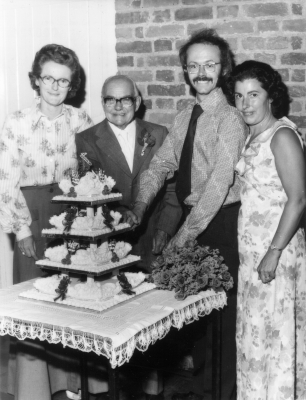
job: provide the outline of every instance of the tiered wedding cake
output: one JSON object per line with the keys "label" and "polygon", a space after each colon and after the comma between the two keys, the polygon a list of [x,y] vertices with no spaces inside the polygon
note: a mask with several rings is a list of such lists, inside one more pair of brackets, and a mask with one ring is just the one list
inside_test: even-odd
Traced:
{"label": "tiered wedding cake", "polygon": [[[107,238],[131,230],[129,224],[119,222],[122,217],[120,213],[109,210],[106,203],[121,200],[121,194],[111,192],[115,182],[112,178],[106,176],[100,171],[96,173],[85,168],[83,163],[83,171],[72,171],[69,176],[62,180],[59,185],[63,192],[63,196],[55,196],[51,202],[71,205],[63,213],[50,219],[50,223],[55,228],[43,229],[42,235],[53,238],[63,238],[63,244],[53,247],[49,247],[45,252],[45,259],[37,261],[37,265],[46,269],[57,270],[61,274],[37,279],[34,284],[34,288],[19,295],[23,299],[31,299],[50,302],[68,306],[80,307],[96,311],[102,311],[134,295],[153,289],[155,285],[146,281],[146,275],[142,273],[122,273],[119,269],[136,263],[141,257],[129,254],[132,246],[125,242]],[[93,278],[111,271],[113,278],[107,280],[97,281]],[[78,278],[70,278],[71,273],[88,276],[86,282],[80,282]],[[82,159],[89,163],[84,155]]]}

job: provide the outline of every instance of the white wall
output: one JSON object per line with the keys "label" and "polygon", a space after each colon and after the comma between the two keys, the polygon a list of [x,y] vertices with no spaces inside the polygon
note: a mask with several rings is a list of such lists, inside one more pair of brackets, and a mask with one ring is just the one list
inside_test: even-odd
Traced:
{"label": "white wall", "polygon": [[[104,118],[101,102],[101,90],[103,82],[108,76],[116,74],[117,68],[115,46],[115,0],[0,0],[0,126],[2,127],[6,114],[30,106],[33,99],[34,93],[30,86],[28,76],[35,54],[43,45],[51,43],[61,44],[74,50],[78,56],[86,77],[86,96],[83,105],[96,124]],[[0,232],[0,247],[1,251],[0,266],[0,287],[9,283],[7,269],[11,267],[11,254],[8,250],[10,246],[6,235]]]}

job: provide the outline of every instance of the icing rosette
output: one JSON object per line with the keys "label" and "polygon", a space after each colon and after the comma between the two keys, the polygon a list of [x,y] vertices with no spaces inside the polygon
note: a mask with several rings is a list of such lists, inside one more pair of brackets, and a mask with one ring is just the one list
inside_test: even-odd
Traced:
{"label": "icing rosette", "polygon": [[51,247],[47,248],[45,252],[45,257],[55,262],[59,262],[59,263],[67,256],[68,252],[66,245],[63,244],[63,245]]}

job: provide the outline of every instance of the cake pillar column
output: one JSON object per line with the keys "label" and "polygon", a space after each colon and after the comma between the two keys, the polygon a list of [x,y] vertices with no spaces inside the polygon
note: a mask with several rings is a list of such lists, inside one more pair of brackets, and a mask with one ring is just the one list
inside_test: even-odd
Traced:
{"label": "cake pillar column", "polygon": [[[93,283],[94,281],[94,276],[90,275],[87,275],[87,283]],[[98,250],[97,249],[97,243],[90,243],[90,249],[92,249],[94,251]]]}
{"label": "cake pillar column", "polygon": [[94,208],[92,207],[86,207],[87,215],[87,217],[94,217]]}

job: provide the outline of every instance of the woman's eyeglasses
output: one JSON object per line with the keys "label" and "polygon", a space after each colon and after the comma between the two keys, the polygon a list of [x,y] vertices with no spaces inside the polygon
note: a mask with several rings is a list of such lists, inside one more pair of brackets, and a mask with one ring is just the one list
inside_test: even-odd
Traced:
{"label": "woman's eyeglasses", "polygon": [[58,85],[58,86],[62,88],[66,88],[70,86],[71,82],[65,78],[55,79],[51,76],[43,76],[45,77],[40,77],[44,84],[48,86],[52,86],[56,81]]}

